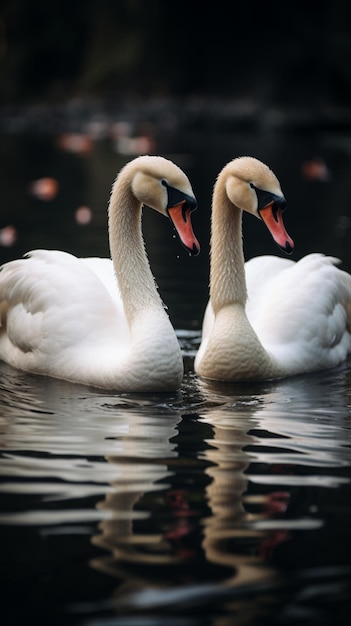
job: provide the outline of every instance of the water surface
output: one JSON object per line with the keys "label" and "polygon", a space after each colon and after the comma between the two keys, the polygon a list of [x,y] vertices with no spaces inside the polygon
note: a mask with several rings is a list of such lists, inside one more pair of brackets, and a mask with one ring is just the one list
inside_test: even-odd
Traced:
{"label": "water surface", "polygon": [[209,385],[194,378],[189,343],[196,347],[197,336],[180,336],[188,369],[180,392],[161,395],[117,395],[21,373],[1,364],[1,513],[6,623],[17,623],[30,618],[38,622],[95,624],[114,623],[183,623],[197,624],[201,623],[260,623],[267,618],[276,623],[293,623],[303,615],[306,623],[319,623],[334,610],[337,598],[339,615],[346,617],[351,568],[350,401],[350,369],[347,365],[334,371],[273,383],[250,385]]}

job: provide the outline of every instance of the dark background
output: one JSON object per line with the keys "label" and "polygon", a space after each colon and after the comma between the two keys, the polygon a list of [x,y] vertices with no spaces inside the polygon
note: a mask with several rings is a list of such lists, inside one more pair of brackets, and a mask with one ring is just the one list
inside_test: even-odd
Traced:
{"label": "dark background", "polygon": [[220,97],[255,98],[263,105],[270,104],[307,108],[335,105],[348,106],[351,83],[351,30],[350,7],[348,0],[300,0],[282,2],[255,0],[245,2],[218,0],[214,2],[147,0],[3,0],[0,4],[0,95],[3,103],[56,102],[79,96],[115,98],[138,97],[185,97],[207,94]]}

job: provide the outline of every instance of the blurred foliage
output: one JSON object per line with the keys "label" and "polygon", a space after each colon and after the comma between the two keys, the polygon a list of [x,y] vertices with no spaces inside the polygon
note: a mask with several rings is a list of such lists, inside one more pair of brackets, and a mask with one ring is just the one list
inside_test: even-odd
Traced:
{"label": "blurred foliage", "polygon": [[351,85],[351,24],[348,0],[299,0],[282,2],[255,0],[248,2],[219,0],[207,3],[188,0],[49,0],[2,0],[0,7],[0,96],[3,102],[55,101],[82,95],[113,97],[185,96],[194,94],[257,98],[266,102],[308,104],[311,99],[322,102],[348,104]]}

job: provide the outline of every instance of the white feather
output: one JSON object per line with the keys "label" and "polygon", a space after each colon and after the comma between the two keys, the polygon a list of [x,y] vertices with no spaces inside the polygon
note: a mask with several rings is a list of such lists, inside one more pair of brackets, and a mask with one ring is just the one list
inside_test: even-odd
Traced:
{"label": "white feather", "polygon": [[192,193],[190,184],[184,173],[173,163],[161,157],[144,157],[135,159],[125,166],[117,178],[112,191],[109,212],[111,259],[81,259],[62,251],[34,250],[24,258],[6,263],[0,270],[0,358],[15,367],[31,372],[119,391],[165,391],[177,389],[181,383],[183,371],[182,357],[177,338],[158,293],[146,256],[140,228],[141,206],[145,198],[161,213],[166,214],[166,190],[161,181],[166,180],[188,195]]}

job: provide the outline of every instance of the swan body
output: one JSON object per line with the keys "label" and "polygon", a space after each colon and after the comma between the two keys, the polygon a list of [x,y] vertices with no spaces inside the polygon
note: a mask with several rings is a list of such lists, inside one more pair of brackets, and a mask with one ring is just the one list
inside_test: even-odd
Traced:
{"label": "swan body", "polygon": [[161,300],[146,256],[141,229],[141,214],[143,203],[171,218],[182,242],[191,254],[197,254],[199,246],[192,229],[190,215],[196,204],[190,182],[182,170],[169,160],[154,156],[141,156],[128,163],[119,173],[112,188],[109,206],[109,234],[111,259],[81,259],[62,251],[34,250],[23,258],[4,264],[0,270],[0,358],[14,367],[35,373],[117,391],[170,391],[179,388],[183,373],[182,355],[175,333]]}
{"label": "swan body", "polygon": [[245,264],[242,247],[242,211],[246,211],[265,221],[275,241],[285,252],[290,253],[294,245],[285,229],[282,218],[285,201],[278,180],[268,167],[252,157],[241,157],[230,162],[224,167],[215,184],[213,196],[211,242],[210,298],[204,317],[201,343],[195,359],[195,372],[205,378],[227,381],[270,380],[334,367],[344,361],[351,351],[351,276],[337,267],[339,260],[322,254],[309,254],[298,262],[268,255],[254,258]]}

